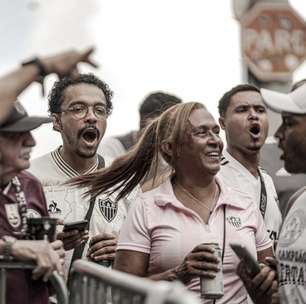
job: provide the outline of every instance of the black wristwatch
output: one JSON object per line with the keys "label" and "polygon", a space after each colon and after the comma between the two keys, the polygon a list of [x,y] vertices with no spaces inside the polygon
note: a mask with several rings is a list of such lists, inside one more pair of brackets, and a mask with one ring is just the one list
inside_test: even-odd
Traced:
{"label": "black wristwatch", "polygon": [[12,236],[3,236],[2,239],[4,242],[3,253],[4,259],[8,259],[12,258],[12,247],[17,240],[17,239]]}
{"label": "black wristwatch", "polygon": [[35,65],[38,67],[39,71],[39,75],[36,81],[40,83],[42,87],[42,96],[45,96],[44,83],[44,79],[48,74],[46,69],[44,65],[41,60],[37,57],[35,57],[27,61],[22,62],[21,66],[31,65]]}

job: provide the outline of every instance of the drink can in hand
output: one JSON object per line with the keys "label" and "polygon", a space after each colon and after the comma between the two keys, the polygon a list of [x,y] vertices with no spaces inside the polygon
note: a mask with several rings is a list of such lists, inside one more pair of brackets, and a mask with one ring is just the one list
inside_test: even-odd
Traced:
{"label": "drink can in hand", "polygon": [[[223,272],[222,266],[222,262],[220,262],[219,265],[219,270],[216,274],[215,272],[216,277],[212,279],[208,278],[200,277],[201,295],[202,298],[209,299],[217,299],[221,298],[224,294]],[[218,244],[216,243],[205,243],[205,245],[208,245],[214,249],[214,253],[219,260],[220,261],[222,261],[222,251]]]}

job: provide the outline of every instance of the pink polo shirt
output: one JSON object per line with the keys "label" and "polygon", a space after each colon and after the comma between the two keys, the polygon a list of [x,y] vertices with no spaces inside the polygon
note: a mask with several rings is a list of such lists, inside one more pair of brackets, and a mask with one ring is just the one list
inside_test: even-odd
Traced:
{"label": "pink polo shirt", "polygon": [[[184,206],[175,196],[169,179],[158,187],[150,191],[139,194],[136,201],[129,210],[127,218],[121,229],[117,250],[130,250],[150,254],[148,271],[148,275],[160,273],[177,266],[182,262],[187,254],[196,246],[202,243],[218,242],[221,249],[223,244],[224,218],[224,204],[226,217],[225,224],[226,229],[225,238],[225,251],[223,265],[224,287],[224,296],[215,303],[247,303],[247,293],[242,282],[236,274],[236,268],[239,260],[229,246],[229,242],[239,242],[245,245],[256,258],[257,252],[269,248],[272,244],[267,233],[262,216],[251,198],[242,193],[233,191],[218,180],[221,188],[221,194],[207,225],[194,211]],[[188,288],[198,293],[200,292],[199,278],[195,278],[189,282]]]}

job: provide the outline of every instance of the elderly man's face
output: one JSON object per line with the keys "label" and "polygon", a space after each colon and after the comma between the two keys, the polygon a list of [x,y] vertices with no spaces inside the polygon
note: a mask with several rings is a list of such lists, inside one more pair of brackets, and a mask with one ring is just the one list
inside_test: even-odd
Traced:
{"label": "elderly man's face", "polygon": [[30,132],[13,132],[2,132],[0,135],[0,152],[1,156],[0,163],[1,163],[0,170],[0,175],[2,179],[4,175],[12,175],[17,174],[23,170],[28,169],[30,165],[30,154],[32,149],[35,145],[35,141]]}
{"label": "elderly man's face", "polygon": [[286,170],[291,173],[306,173],[306,115],[298,115],[287,113],[282,113],[282,123],[278,130],[276,131],[275,136],[279,142],[279,148],[284,151],[280,158],[284,161],[284,165]]}

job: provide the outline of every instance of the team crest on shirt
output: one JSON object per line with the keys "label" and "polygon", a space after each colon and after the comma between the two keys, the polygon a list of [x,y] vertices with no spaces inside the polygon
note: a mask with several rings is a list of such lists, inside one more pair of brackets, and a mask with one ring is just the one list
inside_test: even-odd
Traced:
{"label": "team crest on shirt", "polygon": [[59,204],[53,200],[52,200],[48,207],[48,213],[52,215],[57,215],[61,214],[62,210],[56,206]]}
{"label": "team crest on shirt", "polygon": [[299,209],[294,211],[290,217],[286,220],[285,221],[284,225],[281,231],[281,234],[279,238],[279,245],[283,247],[291,245],[293,243],[301,236],[305,229],[306,225],[306,216],[303,210]]}
{"label": "team crest on shirt", "polygon": [[241,218],[240,217],[231,216],[227,217],[227,219],[228,223],[232,225],[237,228],[240,228],[242,223],[241,220]]}
{"label": "team crest on shirt", "polygon": [[110,222],[115,218],[117,213],[118,207],[117,202],[113,202],[110,198],[105,198],[107,199],[98,199],[98,202],[99,208],[102,214],[107,221]]}
{"label": "team crest on shirt", "polygon": [[21,222],[20,214],[19,213],[18,204],[5,204],[5,209],[8,221],[10,225],[14,228],[16,228],[20,226]]}

